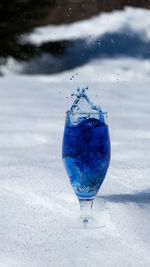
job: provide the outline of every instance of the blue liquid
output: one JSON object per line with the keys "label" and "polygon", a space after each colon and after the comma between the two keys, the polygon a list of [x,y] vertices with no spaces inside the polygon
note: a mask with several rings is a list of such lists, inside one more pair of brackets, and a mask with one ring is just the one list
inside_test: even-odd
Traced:
{"label": "blue liquid", "polygon": [[103,122],[97,119],[93,118],[85,119],[77,125],[72,124],[69,119],[69,115],[67,114],[66,124],[64,134],[62,155],[66,170],[70,179],[71,184],[75,191],[76,195],[80,198],[93,198],[97,193],[104,179],[109,165],[110,159],[110,142],[108,126]]}

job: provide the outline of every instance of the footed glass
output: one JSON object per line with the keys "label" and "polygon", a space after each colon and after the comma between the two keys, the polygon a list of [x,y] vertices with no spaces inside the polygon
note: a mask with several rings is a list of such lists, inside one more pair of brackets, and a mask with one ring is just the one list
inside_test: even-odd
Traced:
{"label": "footed glass", "polygon": [[[68,175],[70,179],[70,182],[79,201],[81,212],[80,219],[84,226],[85,227],[89,226],[92,221],[91,210],[92,212],[93,201],[104,180],[109,166],[110,158],[110,144],[109,131],[108,126],[106,122],[106,115],[100,110],[94,110],[90,112],[71,111],[66,112],[66,120],[64,132],[62,152],[62,156],[65,167]],[[72,117],[76,119],[73,122]]]}

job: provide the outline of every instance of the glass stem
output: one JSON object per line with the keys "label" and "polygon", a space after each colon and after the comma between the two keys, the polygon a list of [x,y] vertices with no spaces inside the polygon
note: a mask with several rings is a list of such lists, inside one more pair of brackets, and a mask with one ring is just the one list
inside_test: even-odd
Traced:
{"label": "glass stem", "polygon": [[91,220],[92,216],[92,215],[93,199],[79,199],[80,209],[81,213],[80,218],[82,223],[84,223],[85,227],[87,223]]}

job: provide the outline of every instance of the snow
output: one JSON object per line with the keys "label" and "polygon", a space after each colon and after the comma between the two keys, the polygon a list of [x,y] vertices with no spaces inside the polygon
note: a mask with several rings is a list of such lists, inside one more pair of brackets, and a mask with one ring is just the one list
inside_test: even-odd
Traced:
{"label": "snow", "polygon": [[114,11],[110,13],[103,13],[92,18],[87,20],[81,21],[66,25],[59,25],[61,26],[54,25],[42,26],[35,29],[32,33],[28,35],[24,34],[19,41],[24,42],[31,42],[38,45],[42,43],[42,42],[55,41],[73,39],[82,38],[88,37],[88,42],[92,41],[93,38],[101,36],[105,33],[118,32],[122,31],[124,29],[129,29],[135,32],[139,35],[141,35],[144,40],[150,39],[150,10],[146,9],[129,7],[125,7],[125,9],[121,11]]}
{"label": "snow", "polygon": [[[150,216],[150,127],[149,119],[150,113],[150,65],[149,60],[144,59],[118,58],[114,59],[100,59],[94,60],[83,66],[60,74],[50,75],[38,75],[32,76],[12,74],[8,67],[4,69],[5,76],[0,78],[0,147],[1,151],[0,160],[0,267],[64,267],[79,267],[84,266],[91,267],[150,267],[150,230],[149,226]],[[61,148],[65,116],[65,111],[69,109],[73,100],[70,96],[77,86],[85,87],[89,86],[88,95],[95,104],[101,106],[103,110],[108,112],[108,121],[111,139],[112,157],[110,167],[105,180],[94,203],[93,214],[99,224],[106,226],[98,229],[78,229],[72,228],[79,216],[79,205],[70,184],[61,159]],[[72,80],[69,78],[78,73]],[[140,20],[141,26],[145,20]],[[14,67],[13,63],[10,68]]]}
{"label": "snow", "polygon": [[[27,266],[34,267],[41,266],[45,267],[54,266],[76,267],[85,266],[116,266],[148,267],[150,263],[150,240],[149,235],[150,205],[150,139],[149,106],[150,95],[149,86],[149,66],[147,60],[122,59],[102,60],[96,60],[85,66],[74,70],[79,73],[71,82],[70,78],[74,72],[67,72],[51,76],[44,76],[7,75],[0,80],[0,118],[1,122],[0,141],[1,150],[0,165],[1,178],[0,183],[0,255],[1,261],[0,266],[18,267]],[[82,86],[89,85],[89,95],[95,104],[100,104],[104,110],[108,112],[112,151],[112,158],[107,177],[95,201],[93,212],[100,225],[105,224],[104,228],[87,230],[79,229],[74,229],[70,226],[79,218],[79,206],[63,166],[61,158],[61,147],[65,115],[65,111],[70,107],[72,100],[67,98],[77,85]]]}

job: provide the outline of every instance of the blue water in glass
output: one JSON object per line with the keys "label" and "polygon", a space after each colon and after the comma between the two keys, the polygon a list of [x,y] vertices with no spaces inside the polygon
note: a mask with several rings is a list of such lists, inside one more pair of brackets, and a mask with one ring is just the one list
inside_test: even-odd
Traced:
{"label": "blue water in glass", "polygon": [[104,179],[109,165],[110,159],[110,142],[108,126],[103,122],[98,119],[92,118],[84,119],[77,125],[72,124],[69,118],[69,113],[67,113],[66,122],[64,133],[63,144],[62,155],[66,170],[70,179],[71,184],[75,191],[76,195],[80,198],[93,198],[97,193]]}

